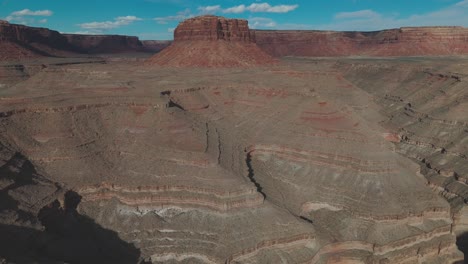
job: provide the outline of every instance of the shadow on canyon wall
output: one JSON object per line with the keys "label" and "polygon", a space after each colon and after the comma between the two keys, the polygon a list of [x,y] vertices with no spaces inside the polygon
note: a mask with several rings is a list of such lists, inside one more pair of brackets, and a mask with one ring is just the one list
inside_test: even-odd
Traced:
{"label": "shadow on canyon wall", "polygon": [[141,263],[140,251],[134,245],[121,240],[116,232],[104,228],[97,224],[90,218],[78,213],[77,207],[81,201],[81,197],[78,193],[71,191],[64,192],[62,205],[58,198],[37,210],[30,209],[30,198],[40,193],[47,194],[56,190],[53,183],[37,173],[33,164],[23,155],[16,153],[0,168],[0,263],[51,263]]}
{"label": "shadow on canyon wall", "polygon": [[91,219],[78,213],[76,207],[82,198],[76,193],[70,191],[65,194],[65,206],[61,207],[60,202],[56,200],[51,204],[43,208],[39,213],[38,217],[45,230],[39,230],[31,228],[12,225],[8,225],[0,224],[0,255],[7,260],[19,263],[44,262],[49,263],[53,261],[72,263],[140,263],[140,251],[131,244],[121,240],[115,232],[103,228],[97,224]]}
{"label": "shadow on canyon wall", "polygon": [[39,213],[38,217],[45,230],[39,230],[27,227],[11,225],[0,224],[0,256],[4,258],[8,261],[19,263],[43,262],[48,263],[58,262],[77,263],[140,263],[140,252],[135,246],[120,239],[116,232],[102,228],[91,219],[78,213],[76,207],[82,198],[76,193],[70,191],[65,194],[65,206],[61,207],[59,201],[55,201],[51,204],[43,208]]}
{"label": "shadow on canyon wall", "polygon": [[455,264],[459,264],[468,263],[467,261],[468,251],[468,232],[466,232],[457,237],[457,246],[459,250],[463,252],[465,257],[465,261],[455,263]]}

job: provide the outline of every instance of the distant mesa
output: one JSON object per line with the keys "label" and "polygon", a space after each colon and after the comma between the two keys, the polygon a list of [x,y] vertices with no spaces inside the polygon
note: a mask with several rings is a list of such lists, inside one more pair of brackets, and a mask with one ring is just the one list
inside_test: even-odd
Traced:
{"label": "distant mesa", "polygon": [[9,22],[5,20],[0,20],[0,25],[5,25],[9,24]]}
{"label": "distant mesa", "polygon": [[174,41],[172,45],[150,58],[147,62],[148,65],[156,65],[178,67],[245,67],[267,65],[272,64],[277,61],[267,54],[258,47],[255,42],[255,33],[249,29],[247,20],[235,19],[228,19],[223,17],[213,16],[200,16],[182,21],[174,31]]}
{"label": "distant mesa", "polygon": [[390,57],[395,56],[427,56],[450,55],[459,55],[468,54],[468,28],[453,26],[444,27],[440,26],[432,27],[406,27],[369,32],[361,32],[357,31],[351,32],[307,30],[252,30],[256,37],[256,42],[259,47],[267,53],[275,57],[293,56],[308,57],[364,56]]}

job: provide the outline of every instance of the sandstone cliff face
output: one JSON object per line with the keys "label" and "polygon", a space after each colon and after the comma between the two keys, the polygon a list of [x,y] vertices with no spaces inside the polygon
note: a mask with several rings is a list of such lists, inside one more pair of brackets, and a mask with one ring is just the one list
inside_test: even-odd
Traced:
{"label": "sandstone cliff face", "polygon": [[249,29],[247,20],[235,19],[227,19],[223,17],[209,16],[203,16],[186,20],[180,23],[180,25],[174,30],[174,38],[175,42],[187,40],[189,41],[204,40],[212,41],[217,40],[224,40],[234,42],[255,42],[255,40],[251,38],[251,33]]}
{"label": "sandstone cliff face", "polygon": [[147,64],[154,65],[181,67],[244,67],[271,64],[275,62],[275,60],[258,48],[255,43],[254,33],[250,32],[247,20],[227,19],[222,17],[210,16],[202,16],[183,21],[175,30],[174,35],[174,43],[169,47],[148,60]]}
{"label": "sandstone cliff face", "polygon": [[257,45],[270,55],[281,57],[282,56],[349,56],[353,55],[374,56],[411,56],[434,55],[451,55],[468,54],[468,29],[461,27],[405,27],[407,28],[394,29],[371,32],[348,32],[326,31],[275,31],[255,30]]}

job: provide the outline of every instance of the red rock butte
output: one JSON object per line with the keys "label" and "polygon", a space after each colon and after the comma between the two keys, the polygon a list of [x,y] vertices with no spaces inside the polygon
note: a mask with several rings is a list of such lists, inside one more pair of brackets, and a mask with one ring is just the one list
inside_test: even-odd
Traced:
{"label": "red rock butte", "polygon": [[178,67],[247,67],[274,64],[275,60],[259,48],[255,42],[255,33],[249,30],[248,24],[248,20],[232,19],[215,16],[201,16],[185,20],[180,23],[174,32],[174,40],[173,44],[161,52],[150,58],[147,62],[148,65],[156,65]]}

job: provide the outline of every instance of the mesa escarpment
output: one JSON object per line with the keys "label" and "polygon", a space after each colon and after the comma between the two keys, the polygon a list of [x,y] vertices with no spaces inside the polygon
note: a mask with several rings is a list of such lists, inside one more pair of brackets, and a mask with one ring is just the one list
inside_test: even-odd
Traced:
{"label": "mesa escarpment", "polygon": [[405,28],[368,32],[313,31],[303,30],[253,30],[256,37],[257,45],[269,54],[277,57],[288,56],[309,56],[313,57],[340,56],[417,56],[440,55],[455,55],[468,54],[468,29],[461,27],[403,27]]}
{"label": "mesa escarpment", "polygon": [[69,57],[78,56],[82,54],[115,53],[144,51],[143,45],[137,37],[114,35],[91,35],[69,34],[62,34],[56,31],[45,28],[39,28],[13,24],[3,21],[0,25],[0,60],[13,61],[23,59],[42,57]]}
{"label": "mesa escarpment", "polygon": [[249,29],[247,20],[230,19],[214,16],[202,16],[185,20],[178,25],[174,32],[174,41],[170,46],[154,56],[147,61],[146,65],[156,65],[178,67],[237,67],[266,65],[273,64],[275,60],[258,48],[255,43],[255,38],[253,33]]}

